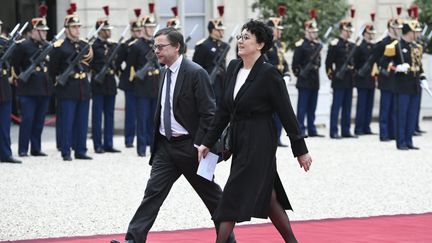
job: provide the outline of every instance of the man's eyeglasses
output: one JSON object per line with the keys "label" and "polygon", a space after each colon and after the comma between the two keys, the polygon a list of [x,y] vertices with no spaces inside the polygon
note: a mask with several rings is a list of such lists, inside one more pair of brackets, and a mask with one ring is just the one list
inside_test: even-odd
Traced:
{"label": "man's eyeglasses", "polygon": [[237,35],[236,38],[238,40],[243,39],[241,40],[246,41],[252,38],[248,35]]}
{"label": "man's eyeglasses", "polygon": [[159,45],[155,45],[151,48],[155,51],[157,50],[161,51],[164,50],[162,49],[172,44],[161,44]]}

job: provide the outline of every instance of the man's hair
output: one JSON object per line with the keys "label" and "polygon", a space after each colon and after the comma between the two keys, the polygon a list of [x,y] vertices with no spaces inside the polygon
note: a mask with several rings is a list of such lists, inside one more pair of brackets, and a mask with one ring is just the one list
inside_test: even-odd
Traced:
{"label": "man's hair", "polygon": [[186,48],[183,35],[177,30],[175,28],[171,27],[168,27],[161,29],[155,34],[155,38],[162,35],[167,36],[167,38],[171,45],[175,46],[179,45],[180,46],[179,50],[179,54],[183,54],[186,52]]}
{"label": "man's hair", "polygon": [[264,47],[261,49],[261,53],[264,53],[272,47],[273,43],[273,32],[271,28],[261,21],[257,20],[251,20],[242,26],[242,30],[247,30],[251,33],[255,35],[257,43],[264,43]]}

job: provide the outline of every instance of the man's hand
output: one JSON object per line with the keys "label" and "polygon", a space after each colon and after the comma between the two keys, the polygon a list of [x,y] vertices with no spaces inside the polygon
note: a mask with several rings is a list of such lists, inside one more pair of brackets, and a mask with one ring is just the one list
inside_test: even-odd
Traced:
{"label": "man's hand", "polygon": [[209,147],[208,149],[205,145],[201,145],[197,148],[198,152],[198,162],[200,162],[203,157],[204,159],[207,155],[209,151]]}
{"label": "man's hand", "polygon": [[308,153],[297,157],[297,159],[299,163],[301,168],[302,168],[307,172],[310,168],[312,162],[312,158],[311,157]]}

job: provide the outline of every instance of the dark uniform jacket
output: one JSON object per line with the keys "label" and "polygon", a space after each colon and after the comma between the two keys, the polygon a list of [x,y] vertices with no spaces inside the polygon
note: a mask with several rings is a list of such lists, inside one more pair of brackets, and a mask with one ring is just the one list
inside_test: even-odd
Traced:
{"label": "dark uniform jacket", "polygon": [[326,66],[327,74],[332,80],[331,88],[353,88],[353,77],[354,73],[353,66],[353,60],[349,60],[349,64],[347,72],[344,75],[344,79],[337,79],[336,74],[347,59],[349,54],[354,47],[355,49],[355,44],[340,37],[330,42],[326,60]]}
{"label": "dark uniform jacket", "polygon": [[147,56],[149,52],[153,52],[152,47],[153,44],[150,41],[143,38],[140,38],[130,43],[130,47],[129,52],[127,58],[127,65],[130,65],[130,70],[129,81],[133,81],[133,87],[134,95],[138,97],[156,98],[158,93],[158,88],[160,69],[155,69],[149,70],[143,80],[134,77],[136,72],[144,66],[147,62]]}
{"label": "dark uniform jacket", "polygon": [[129,50],[129,45],[137,38],[131,38],[128,39],[128,40],[121,44],[121,48],[118,53],[116,60],[116,67],[119,72],[119,89],[126,91],[127,90],[133,90],[133,83],[129,80],[130,72],[130,68],[131,68],[130,64],[126,63]]}
{"label": "dark uniform jacket", "polygon": [[[366,42],[364,39],[357,48],[354,54],[354,66],[356,70],[358,70],[362,68],[364,64],[368,61],[368,58],[372,56],[375,45],[376,44]],[[375,87],[375,77],[371,75],[367,75],[366,77],[361,77],[357,74],[355,77],[355,86],[358,88],[374,89]]]}
{"label": "dark uniform jacket", "polygon": [[[26,83],[21,80],[18,80],[18,85],[16,91],[17,95],[26,96],[50,96],[53,91],[53,83],[49,80],[48,73],[47,61],[49,58],[48,56],[44,61],[38,64],[33,72],[30,76]],[[47,44],[45,43],[37,42],[30,38],[23,42],[19,43],[13,54],[12,61],[14,79],[18,77],[20,73],[26,71],[31,64],[31,59],[37,57]]]}
{"label": "dark uniform jacket", "polygon": [[378,88],[382,90],[389,91],[393,91],[394,87],[394,75],[395,74],[386,72],[388,67],[384,63],[384,59],[383,57],[385,49],[386,46],[394,41],[396,39],[392,39],[389,35],[376,44],[374,51],[374,55],[375,59],[378,64],[380,72],[379,71],[378,82]]}
{"label": "dark uniform jacket", "polygon": [[[314,41],[311,41],[306,38],[304,38],[295,43],[296,49],[295,47],[294,54],[292,64],[292,68],[293,72],[297,79],[296,88],[303,88],[312,89],[316,90],[319,89],[319,70],[321,59],[319,53],[315,60],[310,60],[316,51],[320,48],[321,44]],[[309,62],[314,63],[313,68],[305,77],[300,77],[300,72],[307,66]]]}
{"label": "dark uniform jacket", "polygon": [[289,76],[289,67],[287,61],[286,61],[284,56],[286,49],[286,48],[285,44],[278,40],[277,41],[273,41],[273,45],[265,54],[265,61],[273,65],[274,65],[281,75],[285,76]]}
{"label": "dark uniform jacket", "polygon": [[94,80],[94,78],[101,70],[105,64],[112,50],[115,48],[116,44],[110,41],[104,41],[98,38],[92,45],[94,56],[91,64],[92,78],[91,82],[92,94],[97,95],[115,95],[117,92],[117,86],[115,78],[115,69],[114,62],[110,63],[110,67],[107,72],[105,78],[101,84]]}
{"label": "dark uniform jacket", "polygon": [[[8,77],[9,77],[9,73],[5,64],[0,69],[0,102],[8,101],[11,100],[11,89]],[[7,42],[8,40],[2,36],[0,36],[0,56],[2,56],[7,47]]]}
{"label": "dark uniform jacket", "polygon": [[[419,80],[421,75],[423,74],[423,70],[421,62],[422,56],[422,51],[421,47],[417,44],[413,42],[409,43],[402,39],[400,40],[401,48],[402,52],[405,63],[408,63],[410,66],[408,73],[394,72],[394,93],[412,94],[420,93],[421,89]],[[383,60],[383,65],[387,66],[391,65],[395,67],[402,63],[399,50],[397,46],[398,41],[396,40],[389,44],[385,48]]]}
{"label": "dark uniform jacket", "polygon": [[[217,60],[224,50],[229,47],[228,43],[208,37],[207,39],[198,42],[195,47],[195,51],[192,60],[202,66],[208,73],[210,75],[214,68]],[[224,80],[226,72],[226,55],[220,63],[218,72],[215,78],[215,80],[211,80],[211,82],[222,84]]]}
{"label": "dark uniform jacket", "polygon": [[[64,86],[56,83],[55,92],[58,98],[63,99],[68,99],[83,100],[91,98],[91,90],[88,78],[88,74],[90,70],[89,63],[93,55],[91,46],[89,50],[79,64],[74,66],[74,73],[69,78],[67,82]],[[50,57],[49,68],[50,77],[56,82],[56,77],[64,72],[69,64],[69,60],[72,60],[80,51],[83,47],[90,44],[82,39],[76,42],[72,42],[69,38],[58,40],[54,45],[54,49]]]}

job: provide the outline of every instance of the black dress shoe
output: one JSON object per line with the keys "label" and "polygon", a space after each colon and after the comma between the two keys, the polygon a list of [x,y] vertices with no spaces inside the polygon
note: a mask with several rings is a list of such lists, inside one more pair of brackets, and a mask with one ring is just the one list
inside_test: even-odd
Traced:
{"label": "black dress shoe", "polygon": [[146,153],[138,152],[138,156],[141,157],[145,157],[146,155]]}
{"label": "black dress shoe", "polygon": [[126,148],[133,148],[135,146],[132,144],[126,144],[126,146],[125,144]]}
{"label": "black dress shoe", "polygon": [[357,135],[347,134],[346,135],[342,135],[343,138],[358,138],[358,136]]}
{"label": "black dress shoe", "polygon": [[371,131],[368,131],[363,134],[368,135],[375,135],[377,134]]}
{"label": "black dress shoe", "polygon": [[69,155],[65,156],[63,156],[63,161],[72,161],[72,157]]}
{"label": "black dress shoe", "polygon": [[341,139],[341,135],[340,137],[338,134],[337,134],[330,135],[330,138],[335,139]]}
{"label": "black dress shoe", "polygon": [[403,150],[406,151],[410,149],[406,146],[398,146],[397,149],[399,150]]}
{"label": "black dress shoe", "polygon": [[419,129],[417,130],[415,130],[415,132],[422,133],[426,133],[426,131]]}
{"label": "black dress shoe", "polygon": [[104,149],[100,148],[96,148],[95,151],[95,153],[100,154],[104,153],[106,151]]}
{"label": "black dress shoe", "polygon": [[23,162],[12,157],[8,157],[10,158],[2,159],[1,162],[6,163],[12,163],[19,164]]}
{"label": "black dress shoe", "polygon": [[326,137],[324,135],[320,134],[310,134],[312,135],[308,135],[308,137]]}
{"label": "black dress shoe", "polygon": [[29,155],[25,152],[21,152],[17,155],[20,157],[26,157]]}
{"label": "black dress shoe", "polygon": [[38,152],[31,152],[31,155],[34,156],[47,156],[47,154],[45,154],[45,153],[41,151],[36,151]]}
{"label": "black dress shoe", "polygon": [[380,141],[387,142],[387,141],[391,141],[391,139],[389,138],[380,138]]}
{"label": "black dress shoe", "polygon": [[413,136],[422,136],[422,133],[418,132],[419,131],[414,131]]}
{"label": "black dress shoe", "polygon": [[121,152],[121,151],[114,148],[109,148],[104,150],[106,151],[104,152],[117,153]]}
{"label": "black dress shoe", "polygon": [[88,160],[92,160],[92,157],[91,157],[86,154],[78,154],[80,155],[75,155],[75,159]]}
{"label": "black dress shoe", "polygon": [[415,150],[419,150],[419,147],[418,147],[411,145],[406,146],[410,149]]}

